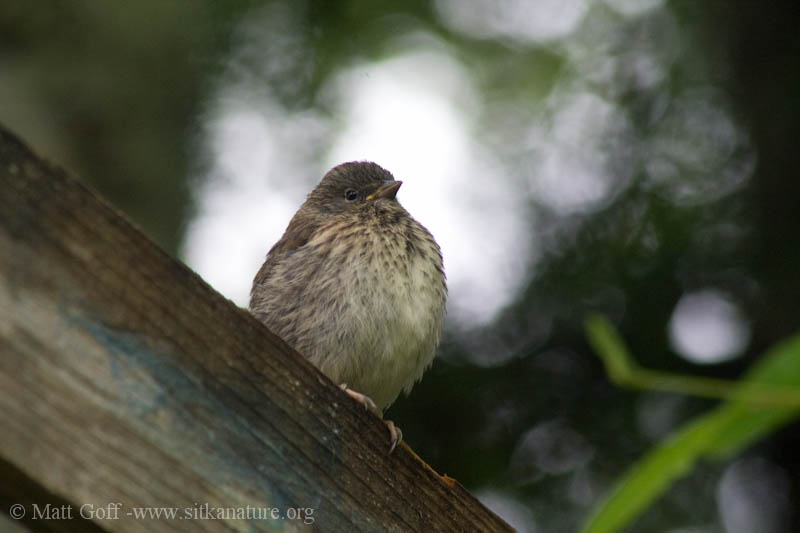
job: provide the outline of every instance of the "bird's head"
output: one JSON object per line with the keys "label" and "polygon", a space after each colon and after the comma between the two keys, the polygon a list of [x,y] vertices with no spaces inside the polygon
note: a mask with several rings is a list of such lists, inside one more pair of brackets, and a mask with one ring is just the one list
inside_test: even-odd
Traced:
{"label": "bird's head", "polygon": [[366,212],[381,206],[390,210],[400,207],[395,196],[403,181],[396,181],[391,173],[378,165],[370,162],[349,162],[336,166],[326,174],[316,188],[310,193],[306,202],[306,207],[329,214],[342,214]]}

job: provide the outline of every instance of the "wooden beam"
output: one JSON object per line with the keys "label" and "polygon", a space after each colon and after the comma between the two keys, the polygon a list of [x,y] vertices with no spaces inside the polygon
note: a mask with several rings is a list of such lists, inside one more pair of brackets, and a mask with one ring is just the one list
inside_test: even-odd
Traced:
{"label": "wooden beam", "polygon": [[[25,523],[33,529],[143,531],[317,530],[322,531],[506,531],[511,529],[452,479],[440,477],[404,446],[387,456],[388,439],[385,427],[245,311],[223,298],[187,267],[167,255],[115,210],[60,169],[40,160],[9,132],[0,127],[0,469],[2,509],[12,517],[22,504]],[[163,508],[176,509],[177,518],[136,517]]]}

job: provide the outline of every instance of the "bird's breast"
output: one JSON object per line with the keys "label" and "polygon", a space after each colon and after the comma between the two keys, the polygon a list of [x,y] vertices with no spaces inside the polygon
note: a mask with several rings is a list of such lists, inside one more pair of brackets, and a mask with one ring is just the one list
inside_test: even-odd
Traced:
{"label": "bird's breast", "polygon": [[336,320],[343,325],[339,358],[352,370],[343,369],[340,378],[353,388],[371,396],[381,408],[391,404],[402,389],[408,390],[416,382],[433,359],[442,329],[446,293],[441,254],[430,233],[411,219],[414,225],[407,227],[354,227],[338,232],[328,263],[337,265],[338,281],[334,286],[339,290],[336,299],[339,315]]}

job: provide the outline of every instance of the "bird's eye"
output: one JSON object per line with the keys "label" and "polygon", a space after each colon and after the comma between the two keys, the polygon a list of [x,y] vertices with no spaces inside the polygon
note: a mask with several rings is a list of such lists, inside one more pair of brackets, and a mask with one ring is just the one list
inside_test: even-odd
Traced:
{"label": "bird's eye", "polygon": [[344,194],[345,199],[350,202],[355,201],[358,197],[358,193],[356,190],[352,189],[347,189]]}

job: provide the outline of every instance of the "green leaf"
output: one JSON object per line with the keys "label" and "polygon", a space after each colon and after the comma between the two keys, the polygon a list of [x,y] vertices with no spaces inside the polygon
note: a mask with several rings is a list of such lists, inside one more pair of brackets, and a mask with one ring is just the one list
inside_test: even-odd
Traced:
{"label": "green leaf", "polygon": [[[796,335],[769,350],[760,360],[739,382],[735,382],[728,400],[716,409],[687,423],[671,437],[653,449],[632,466],[616,487],[595,510],[583,529],[584,533],[601,533],[618,531],[627,525],[645,510],[677,479],[689,473],[697,461],[704,458],[724,459],[734,455],[750,444],[800,415],[800,335]],[[635,366],[627,361],[620,362],[620,357],[627,358],[626,348],[605,318],[594,316],[587,323],[587,331],[593,346],[605,361],[609,354],[600,353],[600,349],[617,349],[614,359],[617,371],[621,366],[634,369],[626,378],[626,384],[640,386]],[[657,378],[658,373],[643,370],[645,377],[644,382]],[[701,387],[705,378],[687,377],[694,382],[692,387]],[[710,380],[713,389],[725,384],[719,380]],[[665,375],[667,381],[680,379],[673,375]],[[720,390],[707,394],[700,390],[703,395],[718,395]]]}

